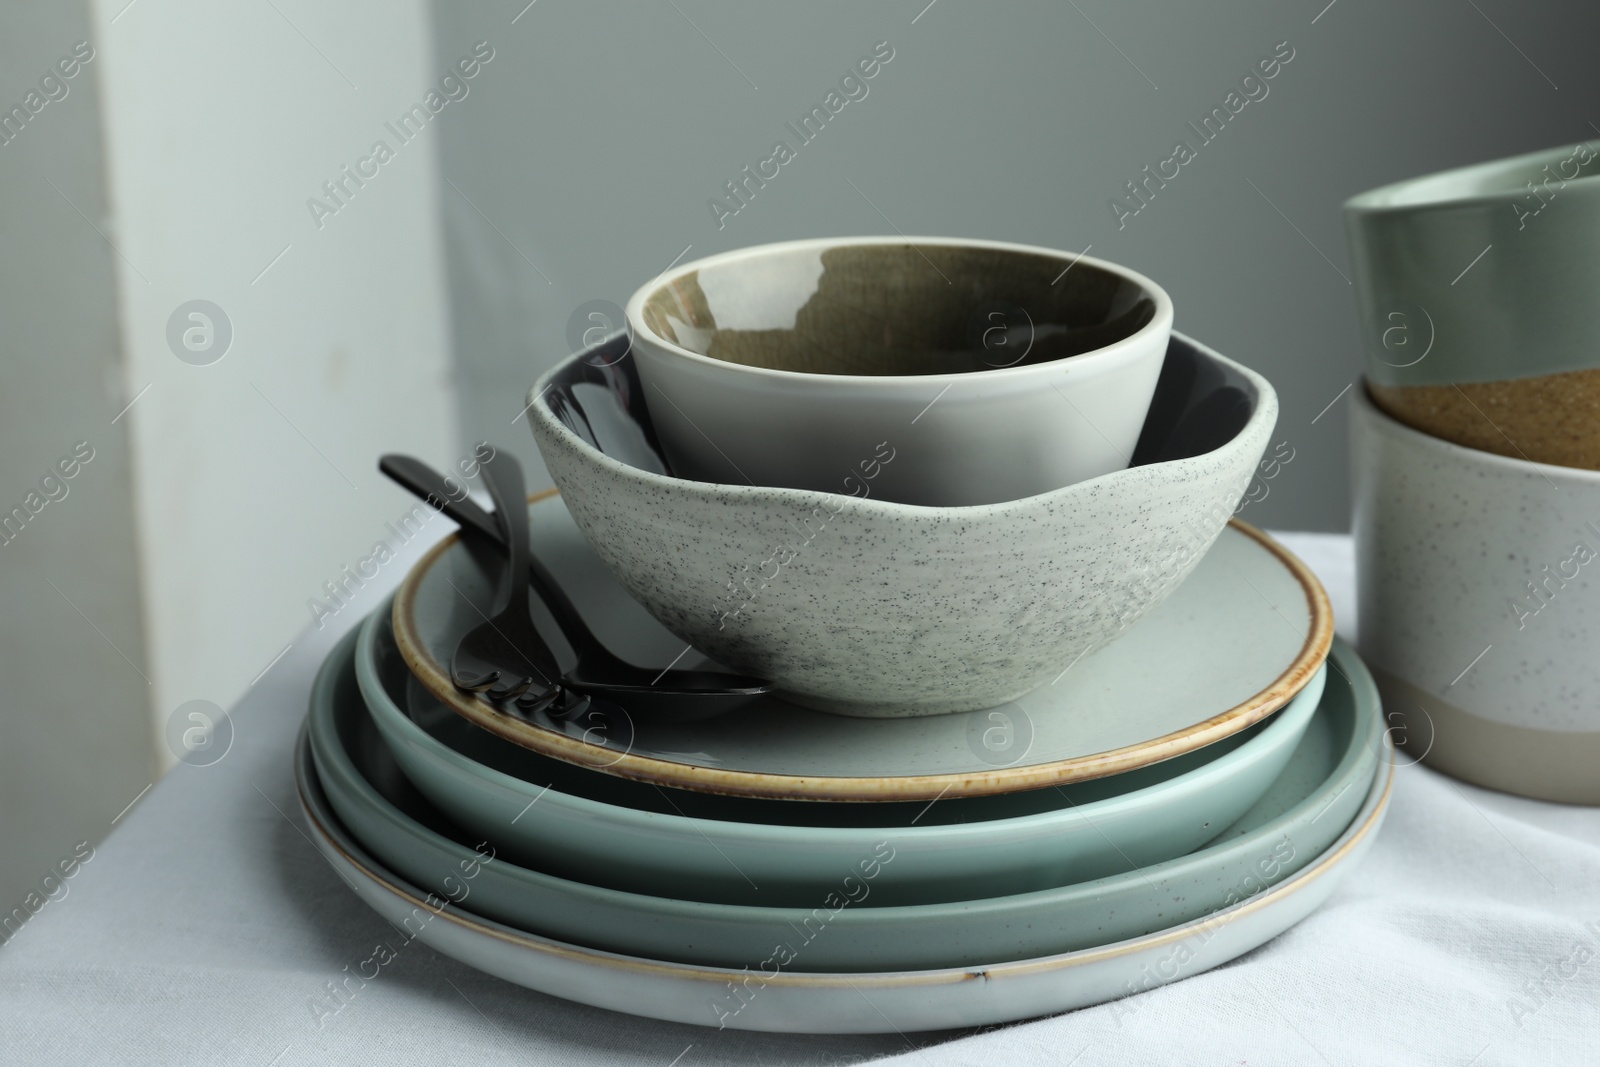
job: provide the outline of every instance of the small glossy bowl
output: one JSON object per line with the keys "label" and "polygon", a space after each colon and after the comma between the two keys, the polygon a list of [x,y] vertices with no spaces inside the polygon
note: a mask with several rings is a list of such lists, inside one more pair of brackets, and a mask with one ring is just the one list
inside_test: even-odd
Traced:
{"label": "small glossy bowl", "polygon": [[897,859],[874,888],[876,904],[920,904],[1040,890],[1095,878],[1188,853],[1240,817],[1278,777],[1304,734],[1325,688],[1325,665],[1283,709],[1261,724],[1205,748],[1149,767],[1084,783],[988,797],[877,804],[793,802],[717,796],[645,785],[540,756],[482,730],[431,698],[413,678],[394,643],[386,606],[363,625],[354,668],[369,714],[407,778],[450,819],[493,843],[512,859],[574,880],[635,892],[725,903],[806,906],[823,896],[846,870],[888,835],[894,839]]}
{"label": "small glossy bowl", "polygon": [[869,469],[876,498],[932,506],[987,504],[1037,495],[1127,466],[1144,422],[1171,331],[1174,310],[1167,294],[1148,278],[1110,262],[1045,248],[969,239],[891,236],[812,239],[739,249],[675,267],[636,292],[626,312],[647,404],[668,457],[680,474],[697,480],[844,492]]}
{"label": "small glossy bowl", "polygon": [[775,680],[786,699],[822,710],[867,717],[916,716],[992,707],[1027,693],[1125,630],[1176,588],[1209,549],[1244,494],[1277,419],[1277,395],[1261,376],[1175,333],[1130,467],[1037,496],[974,507],[922,507],[861,496],[695,481],[673,476],[659,449],[625,337],[569,358],[541,378],[530,393],[529,420],[544,460],[578,526],[622,585],[669,630],[732,670]]}

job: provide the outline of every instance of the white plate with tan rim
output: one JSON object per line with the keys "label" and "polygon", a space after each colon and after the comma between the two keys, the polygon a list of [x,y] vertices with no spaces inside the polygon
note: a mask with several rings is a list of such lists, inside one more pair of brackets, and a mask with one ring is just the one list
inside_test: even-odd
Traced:
{"label": "white plate with tan rim", "polygon": [[[527,749],[614,775],[697,791],[768,798],[853,801],[903,801],[990,795],[1058,785],[1127,771],[1192,751],[1244,729],[1282,707],[1316,674],[1331,647],[1333,619],[1325,591],[1304,564],[1266,535],[1234,519],[1182,586],[1115,642],[1063,667],[1055,681],[999,708],[922,718],[868,719],[832,715],[766,697],[730,715],[694,723],[666,724],[595,712],[569,720],[514,715],[454,687],[446,669],[458,640],[491,606],[500,560],[471,551],[453,535],[429,551],[404,581],[393,602],[393,635],[406,663],[429,693],[468,720]],[[530,498],[530,539],[597,634],[622,657],[643,666],[693,666],[706,662],[652,618],[610,575],[553,491]],[[542,628],[563,655],[565,647],[535,599]]]}
{"label": "white plate with tan rim", "polygon": [[1051,956],[968,967],[892,972],[848,973],[804,972],[791,969],[799,949],[777,950],[757,968],[732,969],[667,962],[580,947],[481,918],[463,907],[486,860],[463,862],[448,899],[419,890],[378,862],[340,825],[305,758],[296,762],[299,794],[314,845],[360,897],[407,938],[419,940],[447,956],[512,983],[585,1004],[670,1021],[723,1028],[804,1033],[909,1032],[997,1024],[1084,1007],[1189,977],[1231,960],[1277,936],[1322,905],[1368,849],[1385,814],[1393,777],[1392,746],[1383,734],[1384,759],[1353,822],[1338,839],[1298,873],[1263,890],[1255,877],[1243,878],[1227,907],[1201,919],[1113,944]]}

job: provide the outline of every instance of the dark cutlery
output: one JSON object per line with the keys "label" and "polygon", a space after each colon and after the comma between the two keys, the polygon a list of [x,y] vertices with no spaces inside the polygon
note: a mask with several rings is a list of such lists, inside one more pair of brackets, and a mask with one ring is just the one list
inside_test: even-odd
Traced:
{"label": "dark cutlery", "polygon": [[[772,691],[772,684],[764,680],[717,671],[641,668],[620,659],[597,638],[542,561],[529,549],[529,578],[537,595],[543,600],[579,661],[559,679],[562,686],[598,697],[613,699],[631,712],[667,721],[691,721],[725,714],[756,697]],[[497,520],[457,489],[454,493],[445,478],[421,461],[407,455],[391,454],[380,457],[379,468],[384,474],[458,523],[464,530],[505,547]]]}
{"label": "dark cutlery", "polygon": [[483,475],[496,502],[498,529],[509,548],[508,565],[500,584],[495,615],[467,632],[459,642],[451,663],[452,680],[460,688],[482,694],[494,702],[513,701],[529,712],[549,707],[561,698],[560,672],[554,656],[535,628],[526,593],[528,552],[524,482],[515,458],[502,452],[482,465]]}

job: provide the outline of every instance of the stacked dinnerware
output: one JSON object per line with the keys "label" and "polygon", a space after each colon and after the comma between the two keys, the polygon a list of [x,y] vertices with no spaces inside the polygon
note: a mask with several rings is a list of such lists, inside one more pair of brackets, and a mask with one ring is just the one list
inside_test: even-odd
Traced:
{"label": "stacked dinnerware", "polygon": [[1411,750],[1441,770],[1487,786],[1548,800],[1600,804],[1600,665],[1592,562],[1600,552],[1600,304],[1600,149],[1586,142],[1401,182],[1360,195],[1345,206],[1365,350],[1366,390],[1356,399],[1353,432],[1361,648]]}
{"label": "stacked dinnerware", "polygon": [[[451,658],[461,638],[493,612],[506,558],[468,530],[429,551],[387,605],[341,643],[320,672],[296,761],[301,798],[318,847],[369,904],[410,935],[474,966],[540,991],[621,1011],[710,1026],[810,1032],[904,1031],[999,1023],[1109,1000],[1206,970],[1270,939],[1318,906],[1369,844],[1386,808],[1392,766],[1377,692],[1359,656],[1334,638],[1326,594],[1288,551],[1231,516],[1257,476],[1278,410],[1271,386],[1257,374],[1170,330],[1171,303],[1148,278],[1086,257],[987,242],[895,238],[790,243],[711,258],[655,280],[630,302],[630,331],[567,359],[534,384],[528,416],[558,490],[528,498],[529,546],[602,644],[636,667],[730,669],[776,687],[717,717],[655,716],[621,696],[559,704],[500,702],[454,684]],[[536,623],[571,681],[577,653],[535,595]]]}

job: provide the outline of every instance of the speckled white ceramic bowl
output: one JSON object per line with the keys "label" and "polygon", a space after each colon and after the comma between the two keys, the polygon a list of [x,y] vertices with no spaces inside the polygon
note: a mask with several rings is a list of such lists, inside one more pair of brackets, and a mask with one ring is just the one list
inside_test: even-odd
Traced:
{"label": "speckled white ceramic bowl", "polygon": [[697,482],[672,476],[657,445],[624,337],[576,355],[543,376],[530,392],[529,421],[548,468],[577,524],[624,587],[673,633],[731,668],[775,680],[789,700],[824,710],[869,717],[928,715],[994,706],[1027,693],[1119,634],[1174,590],[1208,550],[1248,487],[1277,418],[1277,397],[1265,378],[1175,333],[1131,466],[1041,495],[991,505],[933,508],[817,491]]}
{"label": "speckled white ceramic bowl", "polygon": [[1600,472],[1541,464],[1468,448],[1410,429],[1383,412],[1357,387],[1352,428],[1360,646],[1411,757],[1474,783],[1539,799],[1600,805],[1600,613],[1595,605],[1600,579]]}

